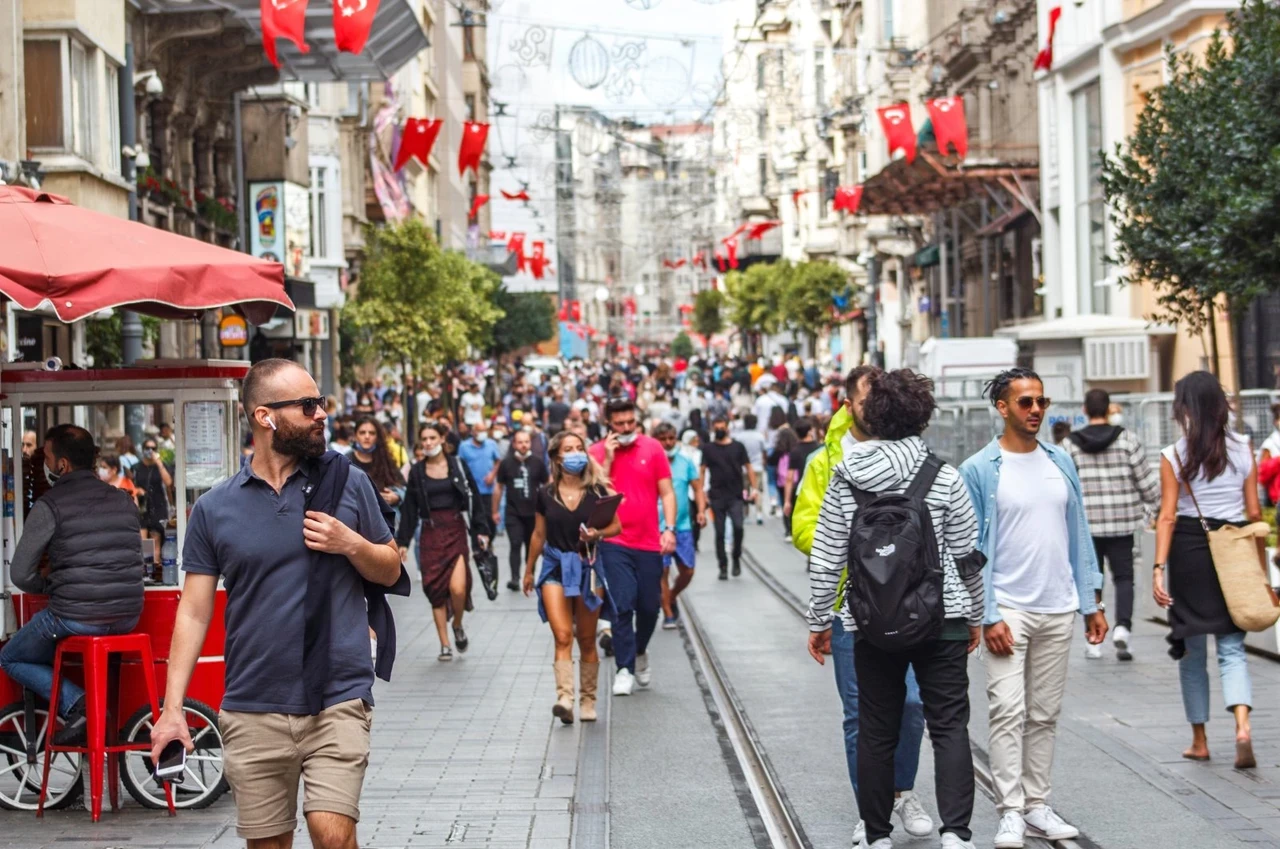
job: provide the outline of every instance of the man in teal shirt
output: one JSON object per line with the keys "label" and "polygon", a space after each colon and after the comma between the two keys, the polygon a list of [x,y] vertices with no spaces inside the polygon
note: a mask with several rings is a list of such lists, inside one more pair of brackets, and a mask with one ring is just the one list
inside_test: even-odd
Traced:
{"label": "man in teal shirt", "polygon": [[[700,471],[680,449],[675,427],[665,421],[654,428],[653,435],[663,446],[670,461],[673,487],[677,499],[676,548],[674,553],[664,557],[664,569],[676,565],[677,575],[674,586],[668,584],[665,577],[662,583],[662,602],[664,613],[663,629],[670,630],[677,627],[678,617],[677,597],[692,581],[696,555],[693,532],[693,523],[706,526],[706,503]],[[695,516],[690,513],[690,491],[694,496]],[[665,520],[659,516],[665,530]]]}

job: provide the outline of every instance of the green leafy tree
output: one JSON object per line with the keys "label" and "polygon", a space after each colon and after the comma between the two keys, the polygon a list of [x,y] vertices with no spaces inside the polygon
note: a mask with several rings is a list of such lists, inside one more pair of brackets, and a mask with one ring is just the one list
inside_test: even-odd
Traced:
{"label": "green leafy tree", "polygon": [[729,320],[750,342],[749,348],[753,351],[758,350],[759,336],[776,333],[782,326],[781,302],[782,296],[780,282],[784,275],[779,273],[779,263],[758,263],[750,266],[745,272],[729,272],[724,279],[728,294]]}
{"label": "green leafy tree", "polygon": [[1166,53],[1168,83],[1154,91],[1138,119],[1135,133],[1102,162],[1102,183],[1115,227],[1114,261],[1122,267],[1122,283],[1149,283],[1156,293],[1159,319],[1175,322],[1196,334],[1208,327],[1216,372],[1219,362],[1214,305],[1216,301],[1238,311],[1260,294],[1280,289],[1280,109],[1280,8],[1262,0],[1248,0],[1228,17],[1227,34],[1215,33],[1201,60],[1188,51]]}
{"label": "green leafy tree", "polygon": [[494,292],[493,305],[504,314],[492,327],[488,349],[494,356],[502,356],[553,338],[556,332],[556,309],[550,298],[544,293],[512,293],[500,286]]}
{"label": "green leafy tree", "polygon": [[686,332],[682,331],[676,335],[671,344],[670,350],[673,357],[678,358],[688,359],[693,356],[695,349],[692,341]]}
{"label": "green leafy tree", "polygon": [[782,311],[787,325],[804,334],[808,339],[810,355],[815,354],[818,335],[832,327],[834,317],[832,296],[848,286],[848,274],[833,264],[821,261],[801,263],[792,267],[780,283],[782,287]]}
{"label": "green leafy tree", "polygon": [[726,300],[724,292],[718,289],[709,289],[698,292],[695,296],[693,314],[693,327],[696,333],[704,336],[708,353],[710,349],[711,337],[718,333],[722,332],[725,326],[724,315]]}
{"label": "green leafy tree", "polygon": [[358,332],[356,350],[359,360],[399,363],[403,374],[424,374],[437,367],[466,356],[471,345],[488,340],[494,325],[503,315],[493,303],[493,294],[500,282],[496,274],[459,253],[442,250],[422,220],[410,219],[400,223],[367,229],[365,258],[355,300],[348,305],[348,315]]}
{"label": "green leafy tree", "polygon": [[[113,310],[111,317],[102,320],[90,319],[85,322],[85,339],[86,351],[92,358],[95,368],[116,368],[123,365],[122,317],[121,310]],[[140,315],[143,331],[144,344],[149,342],[153,347],[159,343],[160,319],[145,315]]]}

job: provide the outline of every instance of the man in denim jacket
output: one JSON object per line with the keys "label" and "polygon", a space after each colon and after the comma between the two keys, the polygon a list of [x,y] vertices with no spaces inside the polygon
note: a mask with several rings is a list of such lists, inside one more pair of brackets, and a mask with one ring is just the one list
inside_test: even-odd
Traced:
{"label": "man in denim jacket", "polygon": [[1025,832],[1052,840],[1072,839],[1079,834],[1047,805],[1057,722],[1066,685],[1069,653],[1077,611],[1085,617],[1087,642],[1100,645],[1107,631],[1105,616],[1095,597],[1100,577],[1075,466],[1067,452],[1036,439],[1049,405],[1039,375],[1026,368],[1014,368],[998,374],[987,386],[989,397],[1004,421],[1004,432],[960,467],[980,524],[978,546],[988,559],[983,574],[985,594],[984,640],[990,655],[987,664],[991,765],[1000,820],[994,844],[997,849],[1022,849]]}

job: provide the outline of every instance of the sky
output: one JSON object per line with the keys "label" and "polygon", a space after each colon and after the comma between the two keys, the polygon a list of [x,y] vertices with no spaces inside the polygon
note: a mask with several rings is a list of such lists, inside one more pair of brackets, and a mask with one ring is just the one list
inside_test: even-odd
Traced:
{"label": "sky", "polygon": [[[494,168],[491,178],[491,214],[494,230],[527,232],[526,244],[535,238],[554,242],[554,160],[549,134],[538,127],[552,123],[556,106],[590,106],[613,118],[629,117],[646,124],[692,121],[707,114],[721,87],[720,66],[734,14],[752,0],[491,0],[488,21],[488,62],[491,84],[491,129],[487,151]],[[528,206],[502,199],[501,190],[516,192],[527,184],[532,201]],[[504,104],[505,116],[498,114],[498,103]]]}

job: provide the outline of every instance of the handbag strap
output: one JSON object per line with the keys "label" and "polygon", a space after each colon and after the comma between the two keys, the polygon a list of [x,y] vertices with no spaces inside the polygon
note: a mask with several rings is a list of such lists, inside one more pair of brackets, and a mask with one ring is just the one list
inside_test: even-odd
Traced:
{"label": "handbag strap", "polygon": [[[1206,534],[1211,531],[1204,518],[1195,496],[1192,490],[1190,479],[1183,479],[1187,493],[1190,497],[1197,511],[1197,515],[1201,525]],[[1177,455],[1176,444],[1172,453],[1178,466],[1178,473],[1180,477],[1184,477],[1185,473],[1182,465],[1181,458]]]}

